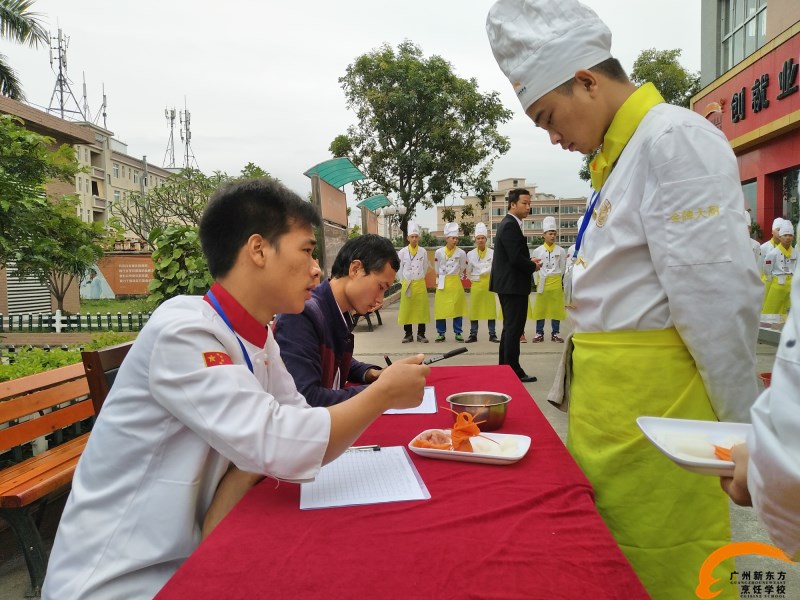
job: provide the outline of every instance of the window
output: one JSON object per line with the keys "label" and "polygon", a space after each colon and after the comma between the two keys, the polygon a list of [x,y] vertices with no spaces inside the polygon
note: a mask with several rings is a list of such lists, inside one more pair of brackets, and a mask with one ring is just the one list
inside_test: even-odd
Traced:
{"label": "window", "polygon": [[89,161],[89,153],[88,148],[84,147],[84,160],[87,164]]}
{"label": "window", "polygon": [[783,173],[780,177],[782,204],[782,217],[789,220],[796,225],[800,219],[800,168],[796,168]]}
{"label": "window", "polygon": [[117,203],[120,201],[121,197],[121,193],[119,190],[115,190],[114,193],[114,202]]}
{"label": "window", "polygon": [[77,179],[77,183],[78,191],[81,192],[83,191],[83,181],[82,177],[78,177]]}
{"label": "window", "polygon": [[735,65],[764,45],[766,38],[766,16],[767,0],[722,0],[720,13],[721,25],[720,55],[719,64],[720,74],[728,71]]}
{"label": "window", "polygon": [[139,181],[139,172],[138,170],[134,170],[133,173],[133,183],[138,183]]}
{"label": "window", "polygon": [[120,177],[120,167],[119,163],[113,163],[112,166],[113,175],[116,179]]}

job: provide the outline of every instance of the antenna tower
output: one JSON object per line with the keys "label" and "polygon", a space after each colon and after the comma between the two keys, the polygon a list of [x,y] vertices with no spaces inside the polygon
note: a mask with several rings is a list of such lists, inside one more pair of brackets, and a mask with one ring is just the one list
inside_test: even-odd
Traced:
{"label": "antenna tower", "polygon": [[181,125],[180,136],[184,146],[184,168],[190,168],[193,166],[199,169],[199,166],[193,154],[191,147],[190,113],[185,103],[184,111],[179,112],[179,117]]}
{"label": "antenna tower", "polygon": [[165,108],[165,116],[169,124],[170,130],[168,142],[166,151],[162,166],[166,168],[175,168],[175,157],[174,134],[174,128],[176,117],[176,111],[174,107],[170,109]]}
{"label": "antenna tower", "polygon": [[[56,40],[56,46],[53,46],[51,41],[50,54],[50,61],[51,67],[55,72],[53,51],[56,51],[56,60],[58,64],[57,77],[53,92],[47,112],[58,112],[63,120],[66,114],[70,114],[74,119],[77,114],[85,121],[86,117],[74,95],[71,89],[69,80],[66,74],[67,70],[67,64],[66,53],[69,43],[69,37],[62,34],[61,28],[59,28],[57,37],[50,37],[51,40]],[[69,108],[70,104],[70,99],[75,108],[73,109]],[[54,107],[54,102],[57,103]]]}

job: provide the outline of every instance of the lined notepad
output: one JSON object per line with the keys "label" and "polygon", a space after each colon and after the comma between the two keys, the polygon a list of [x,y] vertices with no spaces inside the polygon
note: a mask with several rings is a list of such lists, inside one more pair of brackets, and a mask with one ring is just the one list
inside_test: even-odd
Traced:
{"label": "lined notepad", "polygon": [[322,468],[314,482],[301,484],[300,509],[311,509],[380,503],[410,500],[421,500],[430,498],[430,494],[410,458],[405,448],[401,446],[383,447],[378,451],[368,450],[348,450],[335,460]]}
{"label": "lined notepad", "polygon": [[423,399],[420,405],[416,407],[407,409],[390,409],[384,412],[384,414],[435,414],[437,410],[435,391],[433,386],[425,386]]}

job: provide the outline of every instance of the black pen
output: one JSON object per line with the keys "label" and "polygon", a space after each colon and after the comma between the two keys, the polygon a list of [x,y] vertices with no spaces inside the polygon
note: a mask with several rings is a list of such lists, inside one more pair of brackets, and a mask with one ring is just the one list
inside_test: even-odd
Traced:
{"label": "black pen", "polygon": [[387,365],[387,366],[391,366],[392,364],[392,362],[389,357],[388,354],[384,354],[384,358]]}
{"label": "black pen", "polygon": [[379,445],[367,445],[363,446],[353,446],[347,449],[350,450],[363,450],[380,451],[380,448],[381,449]]}

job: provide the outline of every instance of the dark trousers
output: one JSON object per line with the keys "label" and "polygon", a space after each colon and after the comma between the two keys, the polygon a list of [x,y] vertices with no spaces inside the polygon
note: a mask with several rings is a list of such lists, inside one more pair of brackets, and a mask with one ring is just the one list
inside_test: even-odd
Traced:
{"label": "dark trousers", "polygon": [[527,317],[528,295],[498,294],[503,313],[503,327],[499,347],[499,365],[508,364],[520,378],[526,374],[519,363],[520,349],[520,338],[523,333]]}
{"label": "dark trousers", "polygon": [[[402,327],[404,327],[404,331],[407,336],[413,336],[413,324],[406,324]],[[419,336],[424,336],[426,331],[426,324],[422,323],[417,325],[417,331]]]}

